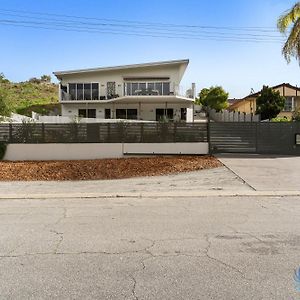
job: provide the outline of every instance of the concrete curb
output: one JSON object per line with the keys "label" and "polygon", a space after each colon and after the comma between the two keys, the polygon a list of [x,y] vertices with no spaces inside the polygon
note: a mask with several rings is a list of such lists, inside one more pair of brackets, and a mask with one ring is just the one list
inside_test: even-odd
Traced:
{"label": "concrete curb", "polygon": [[240,196],[249,197],[282,197],[287,196],[300,197],[300,191],[254,191],[200,191],[168,192],[158,192],[126,193],[63,193],[41,194],[12,194],[0,195],[0,200],[19,199],[56,199],[63,198],[67,199],[86,198],[186,198],[209,197],[236,197]]}

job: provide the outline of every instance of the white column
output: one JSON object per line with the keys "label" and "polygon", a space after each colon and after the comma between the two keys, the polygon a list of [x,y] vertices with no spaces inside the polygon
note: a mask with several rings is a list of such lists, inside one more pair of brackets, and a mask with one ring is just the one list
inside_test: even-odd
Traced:
{"label": "white column", "polygon": [[61,81],[59,84],[58,94],[59,92],[58,97],[60,103],[62,99],[61,86]]}
{"label": "white column", "polygon": [[194,100],[196,97],[196,84],[194,83],[192,83],[192,94]]}
{"label": "white column", "polygon": [[142,105],[141,107],[141,102],[139,102],[138,116],[138,120],[141,120],[141,111]]}

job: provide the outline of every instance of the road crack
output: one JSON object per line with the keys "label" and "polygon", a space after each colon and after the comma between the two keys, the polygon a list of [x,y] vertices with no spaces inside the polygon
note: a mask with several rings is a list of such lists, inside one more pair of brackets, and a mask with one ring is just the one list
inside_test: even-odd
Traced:
{"label": "road crack", "polygon": [[212,256],[210,253],[211,245],[212,245],[209,237],[207,236],[209,235],[205,235],[205,239],[208,245],[206,247],[204,252],[206,257],[211,260],[217,262],[217,263],[222,265],[226,267],[227,268],[229,268],[234,271],[241,275],[244,279],[249,280],[251,279],[245,277],[244,273],[238,269],[238,268],[227,263],[217,258]]}
{"label": "road crack", "polygon": [[136,287],[137,283],[136,278],[132,275],[130,275],[131,280],[133,281],[133,285],[131,290],[132,296],[133,296],[135,300],[138,300],[139,299],[136,294]]}

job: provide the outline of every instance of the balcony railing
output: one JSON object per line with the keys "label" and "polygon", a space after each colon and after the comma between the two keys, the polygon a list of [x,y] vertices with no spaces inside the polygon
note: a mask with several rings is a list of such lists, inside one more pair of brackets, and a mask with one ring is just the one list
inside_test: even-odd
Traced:
{"label": "balcony railing", "polygon": [[179,96],[194,99],[194,92],[193,88],[188,88],[168,82],[143,82],[135,83],[131,82],[127,82],[122,85],[119,85],[118,92],[120,93],[113,94],[109,94],[106,88],[96,91],[96,90],[86,93],[85,90],[76,90],[72,93],[65,91],[68,89],[61,89],[60,96],[60,101],[91,101],[108,100],[124,96]]}
{"label": "balcony railing", "polygon": [[104,100],[108,100],[120,97],[120,95],[118,94],[102,96],[99,96],[91,98],[86,99],[88,98],[83,99],[81,96],[79,99],[75,97],[69,93],[65,92],[66,91],[61,91],[61,101],[95,101]]}

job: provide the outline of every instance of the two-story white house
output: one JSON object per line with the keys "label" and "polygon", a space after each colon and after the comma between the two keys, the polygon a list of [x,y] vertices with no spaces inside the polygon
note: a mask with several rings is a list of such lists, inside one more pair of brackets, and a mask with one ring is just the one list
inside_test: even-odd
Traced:
{"label": "two-story white house", "polygon": [[97,68],[54,72],[55,76],[59,79],[59,98],[62,108],[62,116],[107,119],[126,119],[137,120],[158,121],[165,119],[176,121],[192,121],[195,93],[195,84],[192,84],[191,88],[186,91],[180,87],[180,83],[189,63],[189,59],[181,60],[157,62],[101,68]]}

